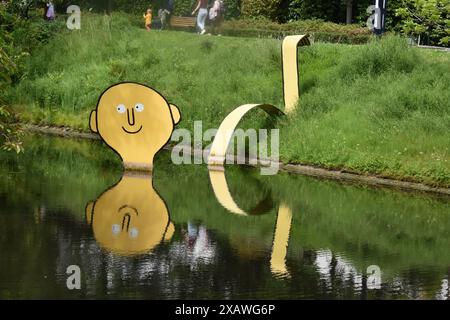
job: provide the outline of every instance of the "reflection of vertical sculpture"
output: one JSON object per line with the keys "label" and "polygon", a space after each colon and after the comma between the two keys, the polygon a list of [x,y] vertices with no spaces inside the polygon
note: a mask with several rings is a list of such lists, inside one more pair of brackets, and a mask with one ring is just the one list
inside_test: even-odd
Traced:
{"label": "reflection of vertical sculpture", "polygon": [[[231,212],[240,215],[247,215],[247,213],[238,206],[234,200],[228,188],[224,171],[223,166],[225,162],[227,149],[236,128],[240,121],[246,113],[255,108],[259,108],[265,111],[272,116],[278,116],[284,113],[274,106],[266,104],[247,104],[239,107],[233,111],[224,119],[219,128],[212,144],[208,161],[210,181],[216,197],[221,205]],[[310,43],[307,35],[299,35],[295,36],[289,36],[284,39],[282,46],[283,82],[283,94],[286,114],[294,111],[298,103],[299,97],[298,62],[298,56],[297,47],[309,45]],[[270,263],[272,273],[277,276],[289,277],[289,273],[286,266],[286,257],[292,218],[291,209],[284,204],[281,204],[278,212]]]}
{"label": "reflection of vertical sculpture", "polygon": [[284,277],[290,277],[286,264],[286,259],[291,227],[292,217],[292,213],[289,207],[282,203],[279,208],[276,225],[273,243],[271,258],[270,262],[271,268],[272,273],[277,276]]}
{"label": "reflection of vertical sculpture", "polygon": [[115,253],[126,255],[145,253],[152,249],[162,241],[170,239],[174,232],[174,225],[170,220],[168,208],[163,200],[152,186],[152,180],[150,175],[126,172],[120,182],[107,190],[94,202],[90,202],[86,207],[86,215],[87,221],[92,227],[95,239],[99,242],[102,247]]}
{"label": "reflection of vertical sculpture", "polygon": [[105,143],[117,152],[123,160],[125,169],[152,170],[154,156],[169,140],[175,125],[179,122],[181,117],[178,109],[175,105],[169,104],[163,96],[153,89],[141,84],[127,82],[114,85],[107,89],[100,97],[96,110],[92,111],[90,121],[90,127],[93,132],[98,132]]}
{"label": "reflection of vertical sculpture", "polygon": [[[291,210],[284,202],[279,205],[275,229],[270,264],[271,271],[275,276],[289,278],[290,274],[287,268],[286,263],[287,250],[289,242],[291,228],[292,214]],[[229,190],[224,171],[214,170],[209,170],[209,176],[213,191],[220,204],[225,208],[232,213],[243,216],[249,216],[252,212],[247,213],[238,206],[234,200]],[[264,211],[261,212],[267,212],[272,209],[272,205],[267,207],[260,206],[256,206]]]}

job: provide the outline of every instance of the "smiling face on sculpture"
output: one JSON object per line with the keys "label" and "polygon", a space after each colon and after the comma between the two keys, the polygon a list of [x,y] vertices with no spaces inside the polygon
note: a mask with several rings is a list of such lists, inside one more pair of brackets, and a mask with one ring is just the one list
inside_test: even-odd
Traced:
{"label": "smiling face on sculpture", "polygon": [[98,132],[103,140],[120,155],[126,168],[152,169],[154,155],[168,142],[176,124],[180,121],[180,114],[178,108],[174,105],[169,104],[163,96],[153,89],[137,83],[123,83],[112,86],[101,95],[96,109],[91,113],[90,126],[92,131]]}

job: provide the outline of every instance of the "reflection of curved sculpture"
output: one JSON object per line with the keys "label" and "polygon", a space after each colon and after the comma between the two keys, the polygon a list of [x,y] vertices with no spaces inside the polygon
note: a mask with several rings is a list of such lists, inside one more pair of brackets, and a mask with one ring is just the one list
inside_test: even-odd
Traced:
{"label": "reflection of curved sculpture", "polygon": [[210,170],[209,173],[210,181],[215,195],[220,204],[228,210],[233,213],[240,215],[256,215],[265,213],[269,211],[273,208],[273,204],[270,195],[266,197],[256,206],[248,212],[246,212],[239,207],[234,200],[229,190],[224,171],[214,171]]}
{"label": "reflection of curved sculpture", "polygon": [[150,175],[125,173],[120,182],[107,190],[94,202],[90,202],[86,207],[86,215],[87,221],[92,227],[95,238],[103,248],[118,254],[128,255],[139,254],[147,252],[164,240],[170,240],[174,232],[174,226],[170,219],[166,204],[153,187]]}
{"label": "reflection of curved sculpture", "polygon": [[[286,263],[287,250],[289,241],[292,218],[292,213],[290,208],[285,203],[281,203],[278,210],[271,255],[270,266],[272,272],[276,277],[289,278],[290,274],[287,268]],[[211,170],[209,172],[210,181],[215,195],[220,204],[229,211],[235,214],[244,216],[253,215],[256,208],[261,209],[262,212],[267,212],[272,209],[273,205],[267,206],[263,206],[259,205],[254,209],[248,213],[241,209],[234,200],[229,190],[225,175],[225,171]],[[261,203],[265,203],[264,199]]]}
{"label": "reflection of curved sculpture", "polygon": [[[208,165],[213,169],[218,169],[224,165],[227,149],[236,128],[240,121],[246,113],[255,108],[262,109],[272,116],[283,115],[282,111],[276,107],[268,104],[245,104],[235,109],[224,119],[219,128],[212,144],[210,154],[208,160]],[[286,36],[282,43],[283,79],[283,93],[286,113],[292,112],[295,108],[298,102],[299,96],[298,63],[298,54],[297,47],[310,44],[307,35],[298,35],[294,36]]]}

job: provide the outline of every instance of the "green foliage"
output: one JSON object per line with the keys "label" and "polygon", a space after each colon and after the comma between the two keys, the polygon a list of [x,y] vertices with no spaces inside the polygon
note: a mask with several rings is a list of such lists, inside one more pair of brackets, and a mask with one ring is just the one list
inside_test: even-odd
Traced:
{"label": "green foliage", "polygon": [[19,138],[22,134],[21,130],[18,125],[13,122],[14,119],[10,112],[6,110],[4,106],[0,105],[0,149],[10,151],[14,151],[17,153],[23,151],[22,143]]}
{"label": "green foliage", "polygon": [[241,15],[241,10],[242,0],[224,0],[225,12],[225,19],[230,19],[239,18]]}
{"label": "green foliage", "polygon": [[437,44],[449,47],[450,45],[450,0],[403,0],[404,6],[396,10],[396,15],[401,18],[400,24],[403,32],[408,35],[418,36],[419,35],[426,38],[425,40],[430,44]]}
{"label": "green foliage", "polygon": [[196,5],[197,1],[198,0],[177,0],[175,1],[174,10],[174,15],[181,16],[191,16],[191,14]]}
{"label": "green foliage", "polygon": [[13,41],[10,31],[14,29],[14,24],[17,20],[16,16],[7,11],[7,7],[1,4],[0,5],[0,149],[13,150],[17,152],[21,152],[21,143],[17,139],[19,131],[12,123],[14,118],[6,108],[4,98],[4,93],[11,84],[19,69],[18,65],[21,56],[19,50],[12,45]]}
{"label": "green foliage", "polygon": [[288,15],[290,20],[307,19],[321,19],[329,21],[340,22],[345,21],[345,0],[322,1],[308,0],[292,0],[289,4],[289,10]]}
{"label": "green foliage", "polygon": [[259,18],[263,17],[274,21],[277,17],[277,12],[281,2],[281,0],[242,0],[241,11],[243,17],[250,18]]}
{"label": "green foliage", "polygon": [[299,20],[280,24],[264,18],[256,19],[244,19],[227,21],[223,24],[222,33],[227,35],[240,36],[282,38],[287,35],[294,34],[309,34],[316,41],[329,42],[359,44],[366,43],[372,38],[372,33],[366,28],[355,25],[346,25],[327,22],[320,20]]}
{"label": "green foliage", "polygon": [[[405,39],[387,37],[379,41],[371,41],[368,45],[354,46],[317,43],[310,47],[300,49],[300,76],[301,98],[299,111],[281,123],[281,156],[283,161],[309,164],[364,173],[369,173],[450,187],[450,152],[448,143],[450,128],[450,56],[444,53],[423,51],[408,47]],[[183,32],[145,32],[140,25],[135,27],[127,15],[115,13],[111,17],[85,14],[84,26],[79,32],[57,35],[46,45],[37,49],[29,59],[26,77],[6,92],[8,100],[21,115],[21,120],[41,124],[66,125],[86,130],[90,111],[95,107],[99,93],[113,83],[125,80],[141,82],[156,88],[181,109],[183,120],[180,127],[192,130],[194,121],[202,119],[204,128],[217,128],[226,115],[239,105],[251,102],[264,102],[283,107],[280,65],[280,41],[271,39],[249,39],[222,37],[203,37]],[[265,117],[257,112],[245,119],[243,127],[263,128]],[[326,31],[334,25],[316,23]],[[342,26],[351,30],[352,26]]]}
{"label": "green foliage", "polygon": [[21,132],[21,128],[16,124],[17,120],[15,116],[7,106],[7,100],[6,93],[9,87],[27,77],[27,60],[31,52],[47,42],[55,34],[64,28],[64,22],[63,20],[50,23],[43,20],[34,9],[35,4],[40,5],[35,1],[26,0],[24,1],[14,1],[0,4],[0,146],[2,149],[11,150],[18,152],[22,151],[22,145],[20,140]]}

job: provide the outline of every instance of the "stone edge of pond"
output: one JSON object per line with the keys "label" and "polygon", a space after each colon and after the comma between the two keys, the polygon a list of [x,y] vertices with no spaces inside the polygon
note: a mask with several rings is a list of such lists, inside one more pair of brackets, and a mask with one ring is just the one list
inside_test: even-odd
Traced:
{"label": "stone edge of pond", "polygon": [[[279,169],[286,172],[296,174],[348,182],[364,184],[373,186],[394,188],[397,189],[424,192],[450,196],[450,188],[433,187],[422,183],[410,182],[373,176],[326,169],[312,166],[297,164],[287,164],[279,162]],[[70,128],[64,127],[41,126],[35,125],[25,125],[24,128],[26,132],[50,135],[71,138],[100,140],[99,135],[94,133],[88,133],[75,130]],[[200,155],[202,151],[193,150],[193,155]],[[164,147],[169,151],[173,147]]]}
{"label": "stone edge of pond", "polygon": [[91,139],[100,140],[100,135],[93,133],[88,133],[79,131],[66,127],[60,127],[44,126],[32,125],[28,124],[24,126],[24,130],[31,133],[35,133],[42,134],[51,135],[70,138]]}

